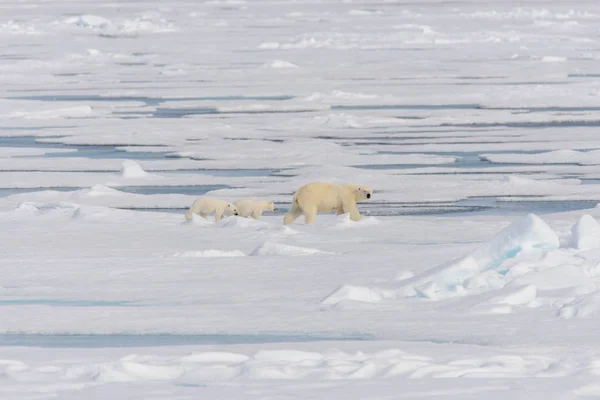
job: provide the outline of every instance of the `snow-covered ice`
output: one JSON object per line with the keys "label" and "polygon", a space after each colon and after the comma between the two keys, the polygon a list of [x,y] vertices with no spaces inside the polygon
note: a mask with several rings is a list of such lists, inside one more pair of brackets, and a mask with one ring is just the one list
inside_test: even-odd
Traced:
{"label": "snow-covered ice", "polygon": [[[572,399],[600,397],[598,335],[600,308],[600,109],[599,34],[600,4],[590,1],[390,1],[370,2],[326,0],[317,2],[220,0],[196,2],[6,1],[0,4],[0,264],[0,398],[14,400],[55,399],[382,399],[386,398],[505,399]],[[373,199],[358,205],[364,219],[354,222],[346,215],[321,215],[313,226],[300,218],[288,227],[281,223],[296,188],[314,180],[365,184],[374,188]],[[206,194],[231,201],[248,198],[273,200],[278,211],[264,213],[260,220],[231,216],[218,221],[198,217],[186,222],[183,214],[197,197]]]}

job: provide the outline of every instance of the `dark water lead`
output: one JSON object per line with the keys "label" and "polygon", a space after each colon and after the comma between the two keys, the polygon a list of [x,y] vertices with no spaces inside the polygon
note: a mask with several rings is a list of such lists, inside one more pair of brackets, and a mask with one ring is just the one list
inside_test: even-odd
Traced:
{"label": "dark water lead", "polygon": [[561,128],[572,127],[591,127],[600,126],[600,120],[566,120],[562,121],[532,122],[513,122],[477,123],[453,124],[448,123],[444,123],[438,126],[462,128],[486,128],[497,127],[520,128],[527,128],[532,129],[557,127]]}
{"label": "dark water lead", "polygon": [[[54,146],[76,149],[76,151],[47,153],[41,156],[47,158],[83,158],[106,159],[120,159],[143,160],[156,160],[166,158],[169,152],[149,152],[131,151],[119,150],[116,146],[100,145],[102,146],[92,145],[75,146],[71,145],[67,146],[58,144]],[[38,156],[26,156],[29,157],[40,157]]]}
{"label": "dark water lead", "polygon": [[197,173],[222,177],[256,177],[279,176],[286,176],[278,174],[284,170],[280,169],[203,169],[199,168],[197,169],[186,169],[153,171],[164,175],[188,173]]}
{"label": "dark water lead", "polygon": [[[464,200],[460,200],[456,202],[456,206],[469,207],[480,207],[482,212],[486,214],[497,215],[527,214],[531,213],[538,214],[547,214],[582,210],[595,208],[600,202],[596,200],[569,200],[565,201],[561,200],[529,200],[523,199],[523,196],[519,196],[514,200],[499,200],[494,197],[475,197]],[[497,196],[506,198],[511,196]]]}
{"label": "dark water lead", "polygon": [[345,335],[341,336],[314,334],[287,334],[266,333],[262,334],[0,334],[0,347],[22,346],[29,347],[58,348],[97,348],[178,346],[195,345],[220,345],[243,344],[292,343],[300,343],[324,341],[356,341],[373,340],[369,335]]}
{"label": "dark water lead", "polygon": [[[493,197],[487,198],[474,198],[462,200],[455,202],[435,202],[377,203],[367,202],[359,204],[359,210],[364,216],[383,217],[412,216],[454,216],[477,215],[525,215],[530,213],[543,214],[582,210],[594,208],[600,201],[586,200],[564,201],[536,200],[526,200],[521,195],[517,201],[497,200]],[[125,210],[182,214],[186,212],[188,208],[174,208],[123,207]],[[277,212],[264,212],[264,216],[284,215],[289,209],[289,202],[283,203],[276,203]]]}
{"label": "dark water lead", "polygon": [[5,306],[37,305],[53,306],[60,307],[104,307],[127,306],[137,306],[134,302],[126,301],[112,301],[90,300],[76,300],[54,299],[0,299],[0,307]]}
{"label": "dark water lead", "polygon": [[[49,137],[35,136],[25,135],[27,136],[0,136],[0,147],[19,148],[50,148],[65,147],[64,145],[53,143],[40,142],[36,139],[57,139],[56,136]],[[0,130],[5,129],[12,130],[12,128],[0,128]]]}
{"label": "dark water lead", "polygon": [[[168,152],[155,152],[127,151],[118,149],[118,147],[135,147],[132,145],[73,145],[60,143],[58,137],[15,136],[11,137],[0,137],[0,147],[17,148],[34,148],[57,149],[70,149],[75,151],[65,152],[50,152],[45,154],[20,156],[18,158],[78,158],[117,159],[150,160],[161,159],[167,158]],[[37,139],[49,139],[56,140],[56,142],[41,142]]]}
{"label": "dark water lead", "polygon": [[44,191],[56,191],[67,192],[82,189],[81,187],[37,187],[35,188],[0,188],[0,198],[5,197],[16,194],[29,193]]}
{"label": "dark water lead", "polygon": [[93,94],[79,95],[58,95],[17,96],[13,97],[8,97],[8,99],[19,100],[46,101],[81,102],[123,102],[134,101],[143,102],[148,105],[155,106],[165,102],[192,101],[283,101],[293,99],[295,96],[285,95],[246,96],[242,95],[222,96],[186,97],[165,97],[127,96],[106,96]]}
{"label": "dark water lead", "polygon": [[418,105],[335,105],[331,106],[331,110],[345,111],[356,110],[460,110],[481,109],[482,106],[475,104],[447,104],[433,105],[422,104]]}
{"label": "dark water lead", "polygon": [[146,195],[165,194],[179,194],[199,196],[211,191],[215,190],[231,188],[231,186],[225,185],[199,185],[195,186],[122,186],[114,187],[112,188],[123,192]]}
{"label": "dark water lead", "polygon": [[[159,107],[150,115],[154,118],[180,118],[193,115],[217,115],[240,114],[290,114],[314,112],[317,112],[321,110],[310,108],[305,109],[273,110],[264,109],[266,110],[251,110],[221,111],[216,108],[212,107],[177,108],[161,108]],[[134,112],[124,112],[123,114],[131,115],[136,113]],[[144,112],[140,112],[141,115],[149,113]],[[115,112],[114,115],[119,115],[119,112]]]}

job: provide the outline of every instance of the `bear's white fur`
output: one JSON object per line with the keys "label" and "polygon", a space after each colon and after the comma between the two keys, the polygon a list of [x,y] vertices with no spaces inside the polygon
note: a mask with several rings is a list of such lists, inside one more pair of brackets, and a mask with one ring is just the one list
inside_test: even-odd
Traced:
{"label": "bear's white fur", "polygon": [[184,217],[189,221],[192,220],[194,212],[198,214],[202,217],[206,219],[207,215],[214,213],[214,217],[215,221],[220,221],[224,214],[229,215],[238,215],[236,207],[226,201],[210,197],[204,196],[196,199]]}
{"label": "bear's white fur", "polygon": [[357,202],[366,200],[371,198],[374,189],[366,186],[351,184],[336,184],[320,182],[314,182],[306,185],[299,188],[294,195],[290,210],[284,217],[284,225],[290,224],[297,218],[304,214],[306,223],[310,224],[314,223],[317,213],[336,211],[338,215],[346,213],[350,213],[350,217],[354,222],[363,219],[357,208]]}
{"label": "bear's white fur", "polygon": [[234,201],[233,204],[237,209],[238,215],[242,217],[251,217],[258,220],[261,216],[264,211],[275,211],[275,206],[273,201],[265,200],[255,200],[246,199]]}

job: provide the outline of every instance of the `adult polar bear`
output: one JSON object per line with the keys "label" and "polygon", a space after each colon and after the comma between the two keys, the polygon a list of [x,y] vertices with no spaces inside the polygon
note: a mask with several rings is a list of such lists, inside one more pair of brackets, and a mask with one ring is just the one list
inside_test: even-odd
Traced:
{"label": "adult polar bear", "polygon": [[354,222],[363,219],[357,208],[357,202],[370,199],[374,190],[367,186],[351,184],[338,184],[319,182],[314,182],[305,185],[299,188],[294,195],[290,210],[284,217],[284,225],[290,224],[301,215],[305,216],[306,224],[310,224],[314,223],[317,213],[336,211],[338,215],[346,213],[350,213],[350,217]]}

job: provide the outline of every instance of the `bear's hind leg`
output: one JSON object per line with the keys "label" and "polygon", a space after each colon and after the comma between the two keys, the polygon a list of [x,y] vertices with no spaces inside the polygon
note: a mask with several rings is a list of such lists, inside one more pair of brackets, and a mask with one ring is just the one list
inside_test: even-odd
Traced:
{"label": "bear's hind leg", "polygon": [[207,218],[207,214],[205,213],[199,213],[200,216],[205,219]]}
{"label": "bear's hind leg", "polygon": [[341,215],[345,213],[343,207],[341,207],[337,209],[336,215]]}
{"label": "bear's hind leg", "polygon": [[292,222],[303,214],[302,210],[300,209],[298,205],[294,202],[291,206],[290,211],[286,214],[284,216],[284,225],[288,225],[292,223]]}
{"label": "bear's hind leg", "polygon": [[315,222],[317,214],[317,207],[315,206],[311,206],[304,210],[305,219],[305,223],[308,224],[312,224]]}

